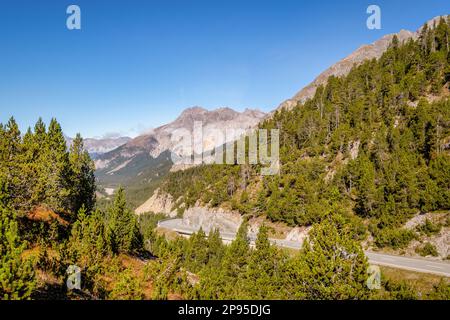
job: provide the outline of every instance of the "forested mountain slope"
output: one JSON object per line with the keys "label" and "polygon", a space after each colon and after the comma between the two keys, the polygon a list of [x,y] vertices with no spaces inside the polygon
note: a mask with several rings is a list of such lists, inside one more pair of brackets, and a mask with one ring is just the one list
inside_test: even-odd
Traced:
{"label": "forested mountain slope", "polygon": [[[346,76],[355,65],[359,65],[367,60],[380,58],[383,53],[387,50],[395,35],[401,44],[411,39],[415,40],[419,37],[423,27],[426,25],[432,28],[440,21],[441,15],[434,18],[428,21],[420,28],[414,32],[407,30],[401,30],[400,32],[386,35],[371,44],[361,46],[356,50],[324,71],[309,84],[298,92],[291,98],[281,103],[278,109],[285,108],[291,108],[295,106],[299,103],[303,103],[307,100],[313,97],[318,87],[326,84],[329,77],[334,76],[338,77],[342,76]],[[444,18],[447,16],[442,16]]]}
{"label": "forested mountain slope", "polygon": [[226,166],[221,165],[205,166],[171,174],[162,188],[177,199],[181,196],[188,207],[199,200],[212,206],[228,206],[248,215],[263,215],[274,221],[283,221],[290,225],[308,225],[319,221],[332,212],[342,212],[360,228],[362,237],[367,226],[380,246],[410,240],[411,234],[398,228],[410,217],[419,212],[450,209],[450,107],[449,92],[450,70],[449,38],[450,20],[442,18],[434,27],[423,26],[417,40],[411,39],[402,45],[395,36],[388,49],[378,60],[373,59],[353,68],[346,77],[329,77],[326,86],[320,86],[312,98],[290,110],[279,110],[268,120],[261,124],[260,128],[280,130],[280,149],[281,175],[260,177],[257,166],[244,165]]}

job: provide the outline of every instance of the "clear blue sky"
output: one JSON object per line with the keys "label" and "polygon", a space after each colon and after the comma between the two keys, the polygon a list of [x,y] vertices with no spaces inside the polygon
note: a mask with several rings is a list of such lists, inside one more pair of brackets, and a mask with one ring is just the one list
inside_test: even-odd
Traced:
{"label": "clear blue sky", "polygon": [[[23,129],[32,124],[41,116],[47,121],[54,116],[62,123],[65,132],[71,136],[80,131],[86,138],[111,133],[134,135],[145,129],[158,126],[172,120],[186,107],[198,105],[211,109],[222,106],[228,106],[238,110],[248,107],[269,111],[294,94],[322,71],[363,44],[370,43],[384,35],[404,29],[415,30],[427,20],[437,15],[449,14],[450,2],[441,0],[415,1],[342,1],[186,0],[117,0],[113,1],[87,0],[28,0],[2,0],[0,4],[0,122],[4,122],[13,114]],[[71,4],[80,5],[82,13],[82,30],[69,31],[66,27],[66,7]],[[382,12],[382,30],[370,30],[366,28],[366,7],[371,4],[380,5]]]}

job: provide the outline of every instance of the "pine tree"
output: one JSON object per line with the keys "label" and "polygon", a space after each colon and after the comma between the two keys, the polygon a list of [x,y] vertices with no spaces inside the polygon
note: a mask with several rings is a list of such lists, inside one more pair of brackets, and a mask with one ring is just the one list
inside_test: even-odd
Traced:
{"label": "pine tree", "polygon": [[112,248],[113,252],[132,252],[142,248],[142,240],[137,223],[137,219],[134,214],[127,207],[124,190],[121,186],[116,192],[114,202],[109,211],[109,215],[108,236],[111,248]]}
{"label": "pine tree", "polygon": [[225,281],[226,290],[229,297],[239,298],[244,292],[242,281],[243,275],[248,263],[249,251],[248,225],[247,222],[243,222],[238,231],[235,239],[227,249],[224,259],[222,269],[223,275],[222,280]]}
{"label": "pine tree", "polygon": [[208,260],[208,242],[205,234],[201,227],[198,232],[193,234],[189,239],[188,246],[186,252],[186,258],[187,266],[189,267],[189,271],[196,273],[207,264]]}
{"label": "pine tree", "polygon": [[215,229],[210,231],[207,242],[208,250],[208,264],[214,268],[218,268],[219,267],[224,255],[225,251],[225,247],[222,241],[219,230]]}
{"label": "pine tree", "polygon": [[446,154],[441,154],[431,161],[429,168],[429,172],[432,180],[436,186],[435,192],[436,193],[432,194],[433,198],[437,203],[438,207],[444,209],[450,209],[450,156]]}
{"label": "pine tree", "polygon": [[256,248],[251,254],[246,272],[244,281],[247,298],[252,299],[275,299],[281,297],[281,281],[280,266],[283,262],[283,258],[279,253],[276,248],[271,245],[268,236],[268,228],[264,225],[260,227],[255,244]]}
{"label": "pine tree", "polygon": [[71,235],[69,243],[71,246],[72,251],[76,252],[78,256],[82,257],[86,263],[86,260],[92,264],[99,262],[108,252],[108,248],[105,221],[103,214],[99,211],[95,211],[90,214],[82,206],[77,215],[77,220],[73,225],[71,231]]}
{"label": "pine tree", "polygon": [[70,191],[69,187],[70,172],[70,168],[66,143],[60,124],[54,119],[52,119],[49,126],[45,144],[45,149],[41,165],[41,169],[43,173],[40,180],[45,187],[45,204],[55,211],[69,211],[69,197]]}
{"label": "pine tree", "polygon": [[30,211],[34,206],[38,204],[34,195],[34,189],[37,184],[39,175],[38,169],[39,153],[39,145],[35,143],[34,135],[30,127],[27,131],[23,138],[21,160],[21,177],[20,179],[23,186],[21,188],[21,194],[22,198],[20,207],[21,207],[23,211]]}
{"label": "pine tree", "polygon": [[30,260],[23,260],[22,254],[26,246],[21,240],[18,233],[18,225],[13,211],[6,205],[5,201],[7,197],[5,194],[5,183],[0,180],[0,299],[26,299],[30,297],[35,286],[35,278],[33,268]]}
{"label": "pine tree", "polygon": [[19,209],[23,199],[22,197],[24,182],[21,176],[21,167],[22,163],[21,154],[21,134],[18,125],[13,117],[11,117],[6,125],[4,133],[4,153],[3,158],[6,177],[8,185],[8,189],[12,202],[13,207]]}
{"label": "pine tree", "polygon": [[95,202],[95,194],[96,190],[95,177],[94,173],[95,169],[94,164],[88,153],[84,148],[83,140],[80,134],[77,134],[70,148],[69,159],[71,171],[70,183],[71,187],[71,208],[72,212],[77,212],[82,206],[89,212],[93,209]]}
{"label": "pine tree", "polygon": [[[137,276],[133,274],[133,269],[127,269],[120,273],[119,278],[112,291],[109,298],[116,300],[142,300],[143,298],[142,286],[141,285],[140,280]],[[159,293],[161,297],[164,293]],[[160,297],[155,296],[156,299]],[[157,290],[159,288],[154,288]]]}
{"label": "pine tree", "polygon": [[28,148],[29,152],[33,154],[34,161],[31,165],[36,174],[36,181],[28,186],[32,189],[31,196],[31,203],[36,206],[45,202],[48,170],[47,163],[47,158],[48,150],[46,126],[45,125],[41,118],[39,118],[34,127],[32,139]]}
{"label": "pine tree", "polygon": [[356,212],[362,216],[369,217],[375,215],[375,211],[377,203],[378,196],[375,181],[375,169],[372,163],[369,158],[365,155],[360,155],[356,161],[356,171],[357,177],[355,183],[357,192],[356,209],[355,207]]}
{"label": "pine tree", "polygon": [[343,224],[343,220],[338,216],[330,216],[320,223],[315,225],[308,240],[304,244],[303,251],[301,254],[301,278],[303,282],[301,286],[302,290],[306,293],[306,297],[310,299],[363,299],[368,297],[368,289],[366,285],[368,263],[360,244],[354,238],[354,233],[350,230],[350,226]]}

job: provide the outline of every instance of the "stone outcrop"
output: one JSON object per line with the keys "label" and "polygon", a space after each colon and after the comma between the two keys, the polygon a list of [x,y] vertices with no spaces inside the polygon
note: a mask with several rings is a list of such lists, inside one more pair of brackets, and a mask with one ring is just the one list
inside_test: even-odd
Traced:
{"label": "stone outcrop", "polygon": [[188,209],[184,212],[183,219],[183,224],[192,227],[201,227],[205,232],[209,232],[210,230],[217,229],[224,233],[236,233],[239,227],[242,222],[242,216],[238,213],[224,210],[220,208],[216,209],[212,209],[204,207],[199,206],[195,206]]}
{"label": "stone outcrop", "polygon": [[304,228],[299,227],[295,227],[288,233],[285,240],[289,241],[293,241],[301,243],[307,238],[311,227]]}
{"label": "stone outcrop", "polygon": [[172,210],[174,204],[172,196],[161,192],[158,188],[153,194],[151,198],[150,198],[143,204],[135,210],[135,214],[140,214],[148,212],[159,213],[163,213],[171,217],[175,217],[177,214],[176,210]]}

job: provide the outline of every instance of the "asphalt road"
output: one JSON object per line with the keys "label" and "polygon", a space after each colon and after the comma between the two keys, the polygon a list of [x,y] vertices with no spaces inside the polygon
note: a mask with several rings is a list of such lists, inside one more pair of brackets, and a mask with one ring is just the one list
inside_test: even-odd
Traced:
{"label": "asphalt road", "polygon": [[[393,267],[394,268],[404,269],[418,272],[427,273],[450,277],[450,263],[448,262],[434,260],[422,258],[415,258],[378,253],[367,251],[365,253],[369,260],[370,264]],[[172,219],[168,220],[164,220],[159,222],[157,226],[174,231],[181,234],[188,235],[198,231],[199,228],[190,227],[183,224],[181,219]],[[294,249],[300,249],[300,244],[299,242],[276,239],[270,239],[272,243],[276,244],[277,246]],[[222,240],[231,241],[235,238],[235,233],[221,233]],[[255,241],[257,236],[251,234],[249,237],[251,241]],[[210,230],[205,230],[203,231],[207,232]]]}
{"label": "asphalt road", "polygon": [[416,258],[400,256],[378,253],[366,251],[366,255],[368,258],[370,263],[373,264],[392,267],[396,268],[409,270],[418,272],[435,274],[450,277],[450,262],[439,261],[423,258]]}

